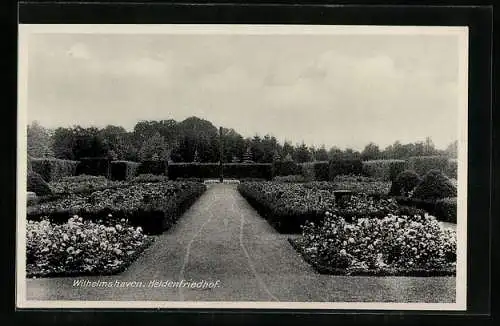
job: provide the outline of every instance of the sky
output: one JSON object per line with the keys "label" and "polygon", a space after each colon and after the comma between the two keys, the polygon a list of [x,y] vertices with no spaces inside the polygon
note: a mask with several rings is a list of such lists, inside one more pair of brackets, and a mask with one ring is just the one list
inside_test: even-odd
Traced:
{"label": "sky", "polygon": [[403,143],[422,141],[429,135],[438,148],[444,148],[457,138],[459,85],[458,37],[450,35],[214,35],[132,34],[46,34],[30,34],[28,45],[27,113],[28,122],[35,121],[48,128],[67,127],[74,125],[103,127],[109,124],[120,125],[131,131],[139,120],[184,119],[191,116],[207,119],[217,126],[233,128],[244,136],[271,134],[281,141],[320,146],[361,149],[370,141],[384,147],[398,140]]}

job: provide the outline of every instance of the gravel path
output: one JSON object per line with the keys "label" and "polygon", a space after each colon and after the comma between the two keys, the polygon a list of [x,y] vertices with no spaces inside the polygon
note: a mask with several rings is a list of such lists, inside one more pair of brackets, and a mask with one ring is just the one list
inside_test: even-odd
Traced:
{"label": "gravel path", "polygon": [[[82,300],[201,301],[256,301],[339,302],[455,302],[455,277],[381,277],[331,276],[317,274],[295,251],[286,240],[288,236],[277,233],[241,196],[232,184],[213,184],[185,214],[172,229],[159,236],[154,244],[149,248],[124,272],[118,275],[101,277],[31,279],[27,280],[27,300]],[[218,286],[201,288],[150,287],[150,281],[160,281],[213,282]],[[143,282],[141,287],[85,287],[72,285],[79,280],[104,281],[122,284],[117,282]]]}

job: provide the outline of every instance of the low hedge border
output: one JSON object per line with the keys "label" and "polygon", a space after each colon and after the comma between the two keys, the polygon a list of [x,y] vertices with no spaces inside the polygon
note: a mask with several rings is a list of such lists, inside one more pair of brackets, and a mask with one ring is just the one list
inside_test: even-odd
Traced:
{"label": "low hedge border", "polygon": [[456,276],[456,269],[443,269],[439,270],[421,269],[393,269],[359,270],[351,270],[336,268],[319,264],[305,253],[300,244],[300,239],[296,239],[288,238],[288,240],[291,245],[300,255],[314,270],[320,274],[331,275],[360,276],[398,276],[427,277],[450,276]]}
{"label": "low hedge border", "polygon": [[133,262],[137,260],[142,253],[156,240],[154,237],[149,236],[144,242],[141,246],[137,247],[135,251],[132,255],[126,257],[120,265],[112,268],[113,269],[102,271],[86,271],[70,270],[58,272],[41,272],[34,270],[29,270],[27,265],[26,278],[37,278],[60,277],[65,277],[88,276],[104,276],[115,275],[124,272]]}
{"label": "low hedge border", "polygon": [[301,215],[287,216],[282,216],[274,212],[272,207],[269,204],[258,201],[257,199],[251,196],[246,192],[240,190],[240,193],[247,201],[262,217],[268,221],[268,223],[280,233],[287,234],[296,234],[301,233],[302,230],[300,226],[304,224],[307,220],[308,221],[314,222],[324,218],[324,212],[317,212],[317,214],[312,214],[308,216]]}
{"label": "low hedge border", "polygon": [[456,200],[453,201],[449,198],[442,199],[438,200],[424,200],[406,197],[398,196],[399,197],[394,197],[399,204],[409,206],[415,207],[427,211],[431,215],[435,216],[438,220],[444,222],[457,223],[457,204]]}
{"label": "low hedge border", "polygon": [[145,234],[149,235],[160,234],[169,229],[186,210],[207,190],[205,185],[199,184],[199,187],[193,189],[189,192],[182,192],[176,195],[176,205],[172,206],[174,203],[167,201],[155,201],[148,203],[143,203],[139,208],[122,208],[116,209],[111,207],[97,208],[90,210],[83,208],[71,208],[56,210],[45,211],[36,210],[36,206],[28,207],[27,212],[27,219],[32,220],[41,220],[44,216],[48,216],[51,221],[55,223],[64,223],[71,217],[75,215],[82,216],[85,220],[97,221],[102,220],[103,216],[112,215],[112,219],[109,219],[108,222],[121,220],[122,218],[128,220],[134,226],[139,226],[143,228]]}

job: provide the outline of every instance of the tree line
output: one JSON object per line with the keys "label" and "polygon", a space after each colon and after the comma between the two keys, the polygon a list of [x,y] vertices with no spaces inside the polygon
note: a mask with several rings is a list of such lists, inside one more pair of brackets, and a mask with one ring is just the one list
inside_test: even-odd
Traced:
{"label": "tree line", "polygon": [[[194,116],[179,122],[174,120],[146,121],[139,121],[130,132],[121,126],[109,125],[103,128],[74,126],[48,129],[33,121],[27,128],[28,155],[35,157],[53,157],[62,159],[77,160],[86,157],[107,157],[113,160],[141,161],[146,160],[167,160],[175,162],[218,162],[220,158],[220,143],[219,130],[209,121]],[[430,137],[424,142],[419,142],[404,144],[398,141],[382,149],[376,143],[368,143],[361,152],[350,148],[341,149],[334,146],[327,149],[324,145],[319,147],[307,146],[304,142],[294,145],[289,141],[281,143],[273,136],[269,134],[262,136],[244,137],[232,128],[223,128],[223,150],[222,157],[224,162],[248,162],[267,163],[277,160],[292,160],[300,163],[312,161],[323,161],[340,158],[369,160],[382,159],[404,159],[412,156],[445,155],[455,159],[457,155],[457,141],[453,142],[444,150],[436,149]]]}

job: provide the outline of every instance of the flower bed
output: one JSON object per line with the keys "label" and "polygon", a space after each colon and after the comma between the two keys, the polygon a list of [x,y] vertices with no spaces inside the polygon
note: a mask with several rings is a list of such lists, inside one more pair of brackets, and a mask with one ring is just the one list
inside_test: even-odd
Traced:
{"label": "flower bed", "polygon": [[27,255],[26,266],[27,277],[69,276],[84,275],[109,275],[118,273],[123,271],[137,258],[140,253],[152,243],[153,238],[144,235],[140,227],[136,228],[132,226],[125,220],[121,220],[117,225],[107,226],[90,221],[86,221],[81,217],[75,216],[69,219],[67,223],[61,224],[51,223],[47,218],[40,221],[28,221],[26,231],[27,246],[26,251]]}
{"label": "flower bed", "polygon": [[240,185],[238,189],[248,202],[280,232],[301,232],[300,226],[307,221],[322,221],[327,210],[343,216],[350,221],[356,219],[365,217],[376,218],[381,218],[389,214],[395,214],[412,216],[425,213],[418,209],[399,205],[394,199],[357,193],[348,196],[336,198],[338,189],[336,184],[328,182],[314,182],[301,184],[291,183],[265,182],[248,182]]}
{"label": "flower bed", "polygon": [[280,232],[300,232],[300,226],[307,221],[314,221],[322,217],[326,210],[334,206],[335,198],[331,191],[322,189],[312,189],[306,188],[303,184],[268,182],[246,182],[239,185],[238,189],[244,198],[264,217]]}
{"label": "flower bed", "polygon": [[387,275],[424,276],[455,275],[456,255],[456,232],[448,229],[442,229],[434,217],[427,215],[409,219],[401,216],[389,215],[382,219],[372,219],[366,218],[357,220],[354,224],[348,223],[342,218],[327,212],[324,222],[319,224],[309,223],[304,226],[302,237],[297,240],[289,240],[295,248],[319,273],[353,275]]}
{"label": "flower bed", "polygon": [[123,181],[113,181],[109,180],[102,176],[87,176],[84,175],[80,176],[64,178],[62,180],[55,182],[50,182],[49,185],[55,195],[59,197],[66,195],[77,194],[86,194],[101,190],[119,188],[128,186],[128,183]]}
{"label": "flower bed", "polygon": [[160,233],[169,228],[184,211],[207,189],[203,184],[188,182],[158,182],[156,183],[137,183],[127,187],[97,191],[90,194],[74,194],[62,199],[38,204],[27,208],[27,217],[31,220],[38,220],[46,216],[56,223],[65,223],[71,216],[76,215],[95,221],[112,213],[111,223],[123,218],[129,220],[133,225],[142,227],[146,233],[151,234]]}

